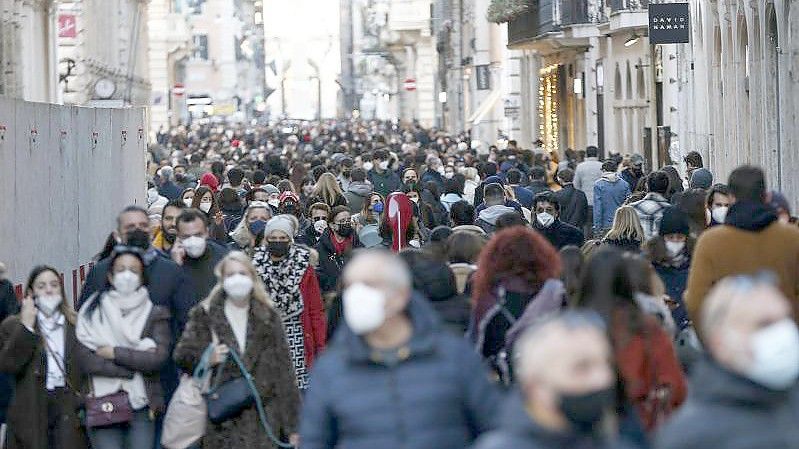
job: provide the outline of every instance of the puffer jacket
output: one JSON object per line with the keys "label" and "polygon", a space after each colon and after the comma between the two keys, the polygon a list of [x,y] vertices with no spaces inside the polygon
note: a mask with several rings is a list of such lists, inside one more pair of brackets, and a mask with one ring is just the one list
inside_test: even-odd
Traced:
{"label": "puffer jacket", "polygon": [[351,449],[461,449],[467,447],[482,433],[494,428],[501,396],[497,389],[490,383],[479,359],[463,340],[444,332],[430,305],[419,295],[414,295],[406,311],[413,324],[413,335],[410,341],[399,353],[395,363],[389,362],[370,349],[363,338],[353,333],[345,323],[341,323],[332,343],[319,359],[312,373],[301,416],[300,433],[303,449],[332,449],[337,447]]}

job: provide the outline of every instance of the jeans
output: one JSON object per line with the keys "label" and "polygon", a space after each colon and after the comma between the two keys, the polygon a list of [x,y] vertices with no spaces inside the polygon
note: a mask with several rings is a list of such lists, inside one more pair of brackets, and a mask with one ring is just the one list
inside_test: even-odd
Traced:
{"label": "jeans", "polygon": [[94,429],[89,430],[91,445],[93,449],[152,449],[154,444],[155,436],[155,426],[154,421],[150,419],[149,409],[145,408],[134,412],[132,421],[129,423]]}

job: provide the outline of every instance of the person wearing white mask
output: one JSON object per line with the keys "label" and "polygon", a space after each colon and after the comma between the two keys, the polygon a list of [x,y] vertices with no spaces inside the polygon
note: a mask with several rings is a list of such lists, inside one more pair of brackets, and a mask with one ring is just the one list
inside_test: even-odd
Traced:
{"label": "person wearing white mask", "polygon": [[659,234],[648,241],[644,245],[644,250],[660,278],[663,282],[670,302],[671,314],[678,329],[683,330],[691,324],[683,299],[684,292],[691,265],[693,249],[696,243],[694,238],[690,236],[690,228],[687,215],[680,209],[676,207],[671,207],[664,210],[659,229]]}
{"label": "person wearing white mask", "polygon": [[793,317],[790,303],[770,279],[740,275],[723,279],[715,285],[701,307],[701,336],[708,356],[695,368],[691,384],[697,386],[691,390],[686,403],[670,420],[660,432],[656,447],[660,449],[677,449],[711,447],[720,449],[737,448],[782,448],[795,447],[797,440],[796,414],[799,409],[799,331]]}
{"label": "person wearing white mask", "polygon": [[707,194],[706,204],[707,212],[707,219],[708,227],[716,226],[724,223],[731,204],[731,200],[729,196],[729,190],[725,184],[716,184],[710,188]]}
{"label": "person wearing white mask", "polygon": [[410,271],[400,257],[385,251],[371,250],[355,256],[345,268],[343,275],[343,320],[330,347],[320,358],[311,375],[310,386],[304,398],[300,429],[300,437],[303,449],[330,449],[338,447],[358,449],[411,447],[415,449],[463,448],[469,446],[477,436],[495,426],[500,396],[489,380],[484,367],[478,357],[462,338],[450,334],[443,328],[432,307],[419,293],[414,293]]}
{"label": "person wearing white mask", "polygon": [[385,197],[391,193],[400,190],[402,186],[402,181],[397,173],[391,169],[390,164],[391,157],[385,149],[379,149],[374,152],[374,167],[367,173],[368,179],[372,185],[375,192]]}
{"label": "person wearing white mask", "polygon": [[110,410],[103,403],[100,410],[106,413],[113,412],[119,421],[109,425],[92,426],[91,422],[87,422],[89,438],[94,449],[149,449],[153,447],[156,433],[155,419],[165,412],[165,400],[160,381],[160,371],[167,361],[172,341],[169,309],[155,305],[150,299],[142,252],[138,248],[118,247],[111,257],[107,288],[93,295],[79,310],[76,328],[76,336],[79,342],[76,353],[78,364],[88,376],[89,397],[97,399],[116,397]]}
{"label": "person wearing white mask", "polygon": [[196,189],[191,208],[197,209],[203,212],[206,216],[206,220],[209,224],[209,234],[211,238],[221,243],[227,243],[227,233],[224,223],[224,216],[219,205],[217,196],[212,190],[205,186],[201,186]]}
{"label": "person wearing white mask", "polygon": [[533,228],[544,236],[553,246],[559,250],[567,246],[573,246],[582,247],[584,240],[583,231],[559,219],[561,205],[557,197],[551,192],[544,192],[535,196],[533,203],[533,211],[534,217],[532,221]]}
{"label": "person wearing white mask", "polygon": [[[210,363],[216,367],[222,365],[220,382],[226,383],[242,376],[238,367],[228,354],[235,350],[249,370],[264,406],[267,420],[277,436],[287,436],[295,447],[298,443],[296,436],[300,395],[293,375],[294,371],[280,314],[274,307],[266,290],[248,256],[244,252],[234,251],[225,256],[215,269],[216,284],[208,297],[192,309],[187,326],[174,351],[174,359],[181,368],[188,372],[193,372],[207,346],[215,344]],[[221,424],[209,424],[203,443],[204,448],[228,447],[233,440],[240,448],[269,449],[274,447],[262,430],[255,404],[250,404],[241,414]]]}
{"label": "person wearing white mask", "polygon": [[75,336],[75,313],[65,300],[64,288],[58,270],[48,266],[38,266],[32,270],[27,283],[20,313],[5,318],[0,326],[0,372],[10,375],[14,386],[14,393],[9,404],[7,440],[8,447],[23,449],[54,448],[81,449],[87,447],[77,411],[80,401],[83,376],[75,356],[78,343]]}
{"label": "person wearing white mask", "polygon": [[190,187],[185,189],[184,189],[181,195],[181,199],[183,202],[185,207],[192,207],[193,201],[193,199],[195,195],[195,189]]}
{"label": "person wearing white mask", "polygon": [[185,209],[178,217],[176,222],[177,238],[170,253],[174,262],[181,266],[181,270],[188,279],[193,299],[192,305],[206,298],[215,284],[213,273],[214,268],[229,250],[209,238],[209,227],[206,216],[201,211],[194,209]]}

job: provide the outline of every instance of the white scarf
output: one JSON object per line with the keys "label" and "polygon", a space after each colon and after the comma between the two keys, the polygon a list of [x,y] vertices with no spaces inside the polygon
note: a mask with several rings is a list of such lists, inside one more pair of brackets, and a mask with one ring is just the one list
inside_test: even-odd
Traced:
{"label": "white scarf", "polygon": [[[125,296],[113,289],[100,296],[94,295],[79,311],[76,329],[77,339],[85,346],[94,351],[102,346],[123,347],[146,352],[157,347],[155,341],[149,338],[140,338],[153,307],[146,288],[142,287],[132,294]],[[93,393],[95,397],[102,397],[122,390],[128,393],[130,402],[135,411],[149,405],[142,373],[136,372],[132,379],[92,376]],[[101,301],[97,308],[90,315],[86,312],[90,304],[97,300]]]}

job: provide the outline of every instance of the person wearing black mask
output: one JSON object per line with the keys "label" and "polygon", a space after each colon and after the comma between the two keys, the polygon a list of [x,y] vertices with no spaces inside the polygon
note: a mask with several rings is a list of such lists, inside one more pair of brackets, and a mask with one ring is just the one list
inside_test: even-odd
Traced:
{"label": "person wearing black mask", "polygon": [[206,215],[196,209],[185,209],[177,219],[176,225],[177,231],[177,240],[171,251],[172,260],[182,267],[182,271],[190,281],[194,305],[206,298],[216,283],[214,269],[219,261],[227,254],[228,249],[209,238],[209,227]]}
{"label": "person wearing black mask", "polygon": [[336,292],[342,268],[349,261],[353,249],[361,246],[352,224],[351,215],[347,206],[337,206],[329,213],[327,221],[327,228],[323,233],[316,247],[319,254],[319,264],[318,271],[321,290],[325,296]]}
{"label": "person wearing black mask", "polygon": [[302,246],[294,244],[297,224],[295,217],[283,214],[274,217],[267,222],[264,232],[266,244],[256,249],[253,256],[253,263],[263,282],[275,307],[280,313],[289,342],[291,355],[299,389],[303,390],[307,387],[308,377],[314,358],[320,354],[326,343],[326,322],[320,289],[316,274],[310,260],[310,250]]}
{"label": "person wearing black mask", "polygon": [[169,201],[162,211],[161,225],[153,238],[152,246],[157,249],[163,252],[163,257],[168,257],[168,254],[174,244],[177,237],[177,233],[176,222],[178,217],[185,207],[182,199]]}
{"label": "person wearing black mask", "polygon": [[574,448],[607,449],[636,447],[622,438],[615,426],[614,413],[616,375],[611,363],[613,353],[598,315],[584,312],[567,312],[559,316],[540,322],[522,333],[514,345],[514,372],[520,391],[509,398],[504,415],[498,421],[501,427],[482,436],[473,447],[477,449],[549,449]]}

